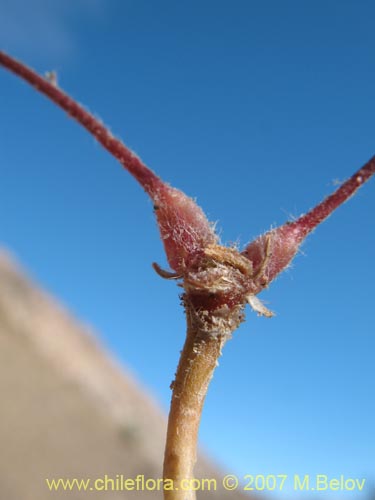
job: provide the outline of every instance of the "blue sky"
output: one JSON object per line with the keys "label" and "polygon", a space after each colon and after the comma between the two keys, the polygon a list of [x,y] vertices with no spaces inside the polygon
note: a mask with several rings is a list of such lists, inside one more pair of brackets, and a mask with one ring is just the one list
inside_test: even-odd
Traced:
{"label": "blue sky", "polygon": [[[374,3],[369,1],[234,1],[172,2],[81,0],[0,0],[0,46],[42,72],[57,69],[60,85],[101,118],[164,179],[194,197],[220,229],[223,242],[245,244],[260,233],[306,211],[334,189],[336,182],[349,176],[375,153],[375,39],[373,35]],[[201,444],[221,463],[225,473],[250,474],[326,474],[375,479],[374,370],[375,336],[373,322],[375,222],[375,185],[373,180],[311,236],[291,268],[261,296],[278,315],[270,321],[247,311],[247,319],[227,345],[209,392],[201,426]],[[150,267],[153,260],[167,267],[150,203],[135,181],[89,136],[49,102],[10,75],[0,71],[0,213],[1,243],[13,252],[31,274],[82,320],[95,328],[106,345],[142,381],[166,410],[170,401],[169,387],[184,338],[184,318],[175,284],[160,279]],[[270,498],[300,498],[300,494],[286,489]],[[347,498],[342,494],[317,495],[317,498]]]}

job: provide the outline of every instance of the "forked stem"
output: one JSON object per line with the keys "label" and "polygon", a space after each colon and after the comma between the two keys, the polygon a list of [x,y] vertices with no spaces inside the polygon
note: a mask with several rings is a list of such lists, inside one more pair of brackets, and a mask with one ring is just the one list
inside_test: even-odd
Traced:
{"label": "forked stem", "polygon": [[119,140],[113,136],[103,124],[58,87],[53,74],[44,78],[20,62],[0,51],[0,64],[26,81],[64,110],[90,132],[138,181],[154,201],[156,214],[169,261],[174,272],[163,271],[159,266],[154,265],[155,270],[165,279],[183,279],[184,297],[187,320],[187,336],[174,380],[166,443],[163,478],[173,482],[173,488],[165,488],[165,500],[194,500],[196,496],[191,484],[197,452],[198,433],[202,410],[207,390],[225,342],[243,319],[242,311],[247,300],[259,314],[272,315],[255,296],[263,289],[290,263],[304,238],[375,173],[375,156],[335,192],[309,212],[292,223],[287,223],[261,236],[247,246],[241,256],[235,249],[226,249],[216,244],[216,238],[213,229],[198,206],[184,194],[168,186]]}

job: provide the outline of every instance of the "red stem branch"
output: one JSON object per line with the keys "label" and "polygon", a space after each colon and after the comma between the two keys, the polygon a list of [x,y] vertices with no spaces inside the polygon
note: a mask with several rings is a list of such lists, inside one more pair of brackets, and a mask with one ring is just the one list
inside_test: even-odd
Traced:
{"label": "red stem branch", "polygon": [[267,286],[282,271],[290,264],[304,238],[337,208],[351,197],[375,172],[375,156],[360,169],[340,186],[337,190],[308,212],[292,222],[288,222],[262,235],[252,242],[243,250],[242,254],[251,261],[255,271],[259,276],[256,286],[257,293]]}
{"label": "red stem branch", "polygon": [[163,185],[162,181],[129,149],[118,139],[112,135],[110,131],[96,118],[53,83],[38,74],[33,70],[0,50],[0,64],[24,80],[41,93],[49,98],[91,133],[100,144],[122,164],[125,169],[129,171],[150,195],[156,191],[156,188]]}
{"label": "red stem branch", "polygon": [[337,208],[343,203],[347,201],[375,172],[375,155],[360,169],[356,172],[347,180],[333,193],[326,198],[320,203],[307,213],[302,216],[288,226],[288,229],[293,230],[297,230],[298,236],[301,240],[307,236],[310,232],[333,212]]}

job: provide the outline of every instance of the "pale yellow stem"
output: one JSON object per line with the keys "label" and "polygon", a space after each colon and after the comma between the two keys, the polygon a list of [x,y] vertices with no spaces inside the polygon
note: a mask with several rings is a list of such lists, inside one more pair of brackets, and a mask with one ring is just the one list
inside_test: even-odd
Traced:
{"label": "pale yellow stem", "polygon": [[187,337],[182,352],[174,381],[165,452],[163,478],[173,480],[174,486],[173,491],[164,491],[164,500],[194,500],[196,496],[195,491],[187,490],[190,480],[194,478],[193,472],[196,461],[198,432],[205,396],[224,343],[227,336],[215,336],[200,332],[189,314],[187,313],[188,323]]}

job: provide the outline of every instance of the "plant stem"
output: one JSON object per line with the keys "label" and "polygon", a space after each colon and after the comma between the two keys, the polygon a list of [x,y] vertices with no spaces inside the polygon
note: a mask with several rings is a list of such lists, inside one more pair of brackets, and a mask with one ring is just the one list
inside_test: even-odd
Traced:
{"label": "plant stem", "polygon": [[217,242],[213,227],[195,202],[179,191],[167,185],[97,119],[58,87],[54,77],[44,78],[22,63],[0,51],[0,64],[26,81],[64,110],[92,134],[137,180],[154,201],[154,208],[169,262],[174,272],[163,271],[158,265],[153,266],[163,278],[182,278],[185,291],[184,298],[187,320],[187,335],[174,381],[165,452],[163,478],[173,481],[175,489],[165,490],[165,500],[195,500],[195,491],[184,489],[193,478],[193,471],[196,460],[198,431],[205,397],[224,344],[243,319],[243,309],[247,301],[259,313],[268,316],[272,314],[254,297],[263,289],[290,263],[304,238],[375,173],[375,156],[338,189],[309,212],[293,222],[287,223],[262,235],[247,246],[240,255],[237,250],[221,247]]}
{"label": "plant stem", "polygon": [[164,182],[149,168],[124,144],[120,140],[113,136],[109,129],[97,118],[57,86],[56,77],[51,75],[43,77],[23,63],[0,51],[0,65],[13,73],[29,84],[36,90],[48,98],[86,129],[107,151],[119,161],[122,165],[141,185],[153,201],[155,213],[158,222],[160,233],[171,268],[179,274],[186,261],[196,253],[202,250],[208,245],[217,241],[213,226],[207,219],[201,208],[190,198],[181,191],[170,186]]}
{"label": "plant stem", "polygon": [[91,133],[99,143],[123,165],[123,167],[131,173],[148,193],[155,190],[155,187],[163,184],[157,175],[150,169],[128,148],[118,139],[112,135],[108,128],[103,124],[93,115],[87,111],[73,99],[59,88],[56,84],[41,76],[29,67],[3,52],[0,50],[0,64],[27,82],[38,91],[46,96],[73,118]]}
{"label": "plant stem", "polygon": [[359,188],[375,173],[375,155],[362,167],[354,173],[351,177],[341,184],[339,188],[320,203],[304,215],[300,217],[295,221],[289,224],[289,230],[297,229],[299,238],[303,239],[314,229],[337,209],[341,205],[354,195]]}
{"label": "plant stem", "polygon": [[193,315],[187,312],[187,335],[178,366],[175,380],[172,384],[173,390],[168,425],[167,437],[165,451],[163,475],[164,479],[172,479],[176,490],[164,492],[165,500],[194,500],[196,496],[193,490],[185,491],[190,479],[194,479],[193,470],[196,462],[198,433],[202,410],[207,391],[224,344],[229,335],[217,336],[202,334],[199,329]]}

